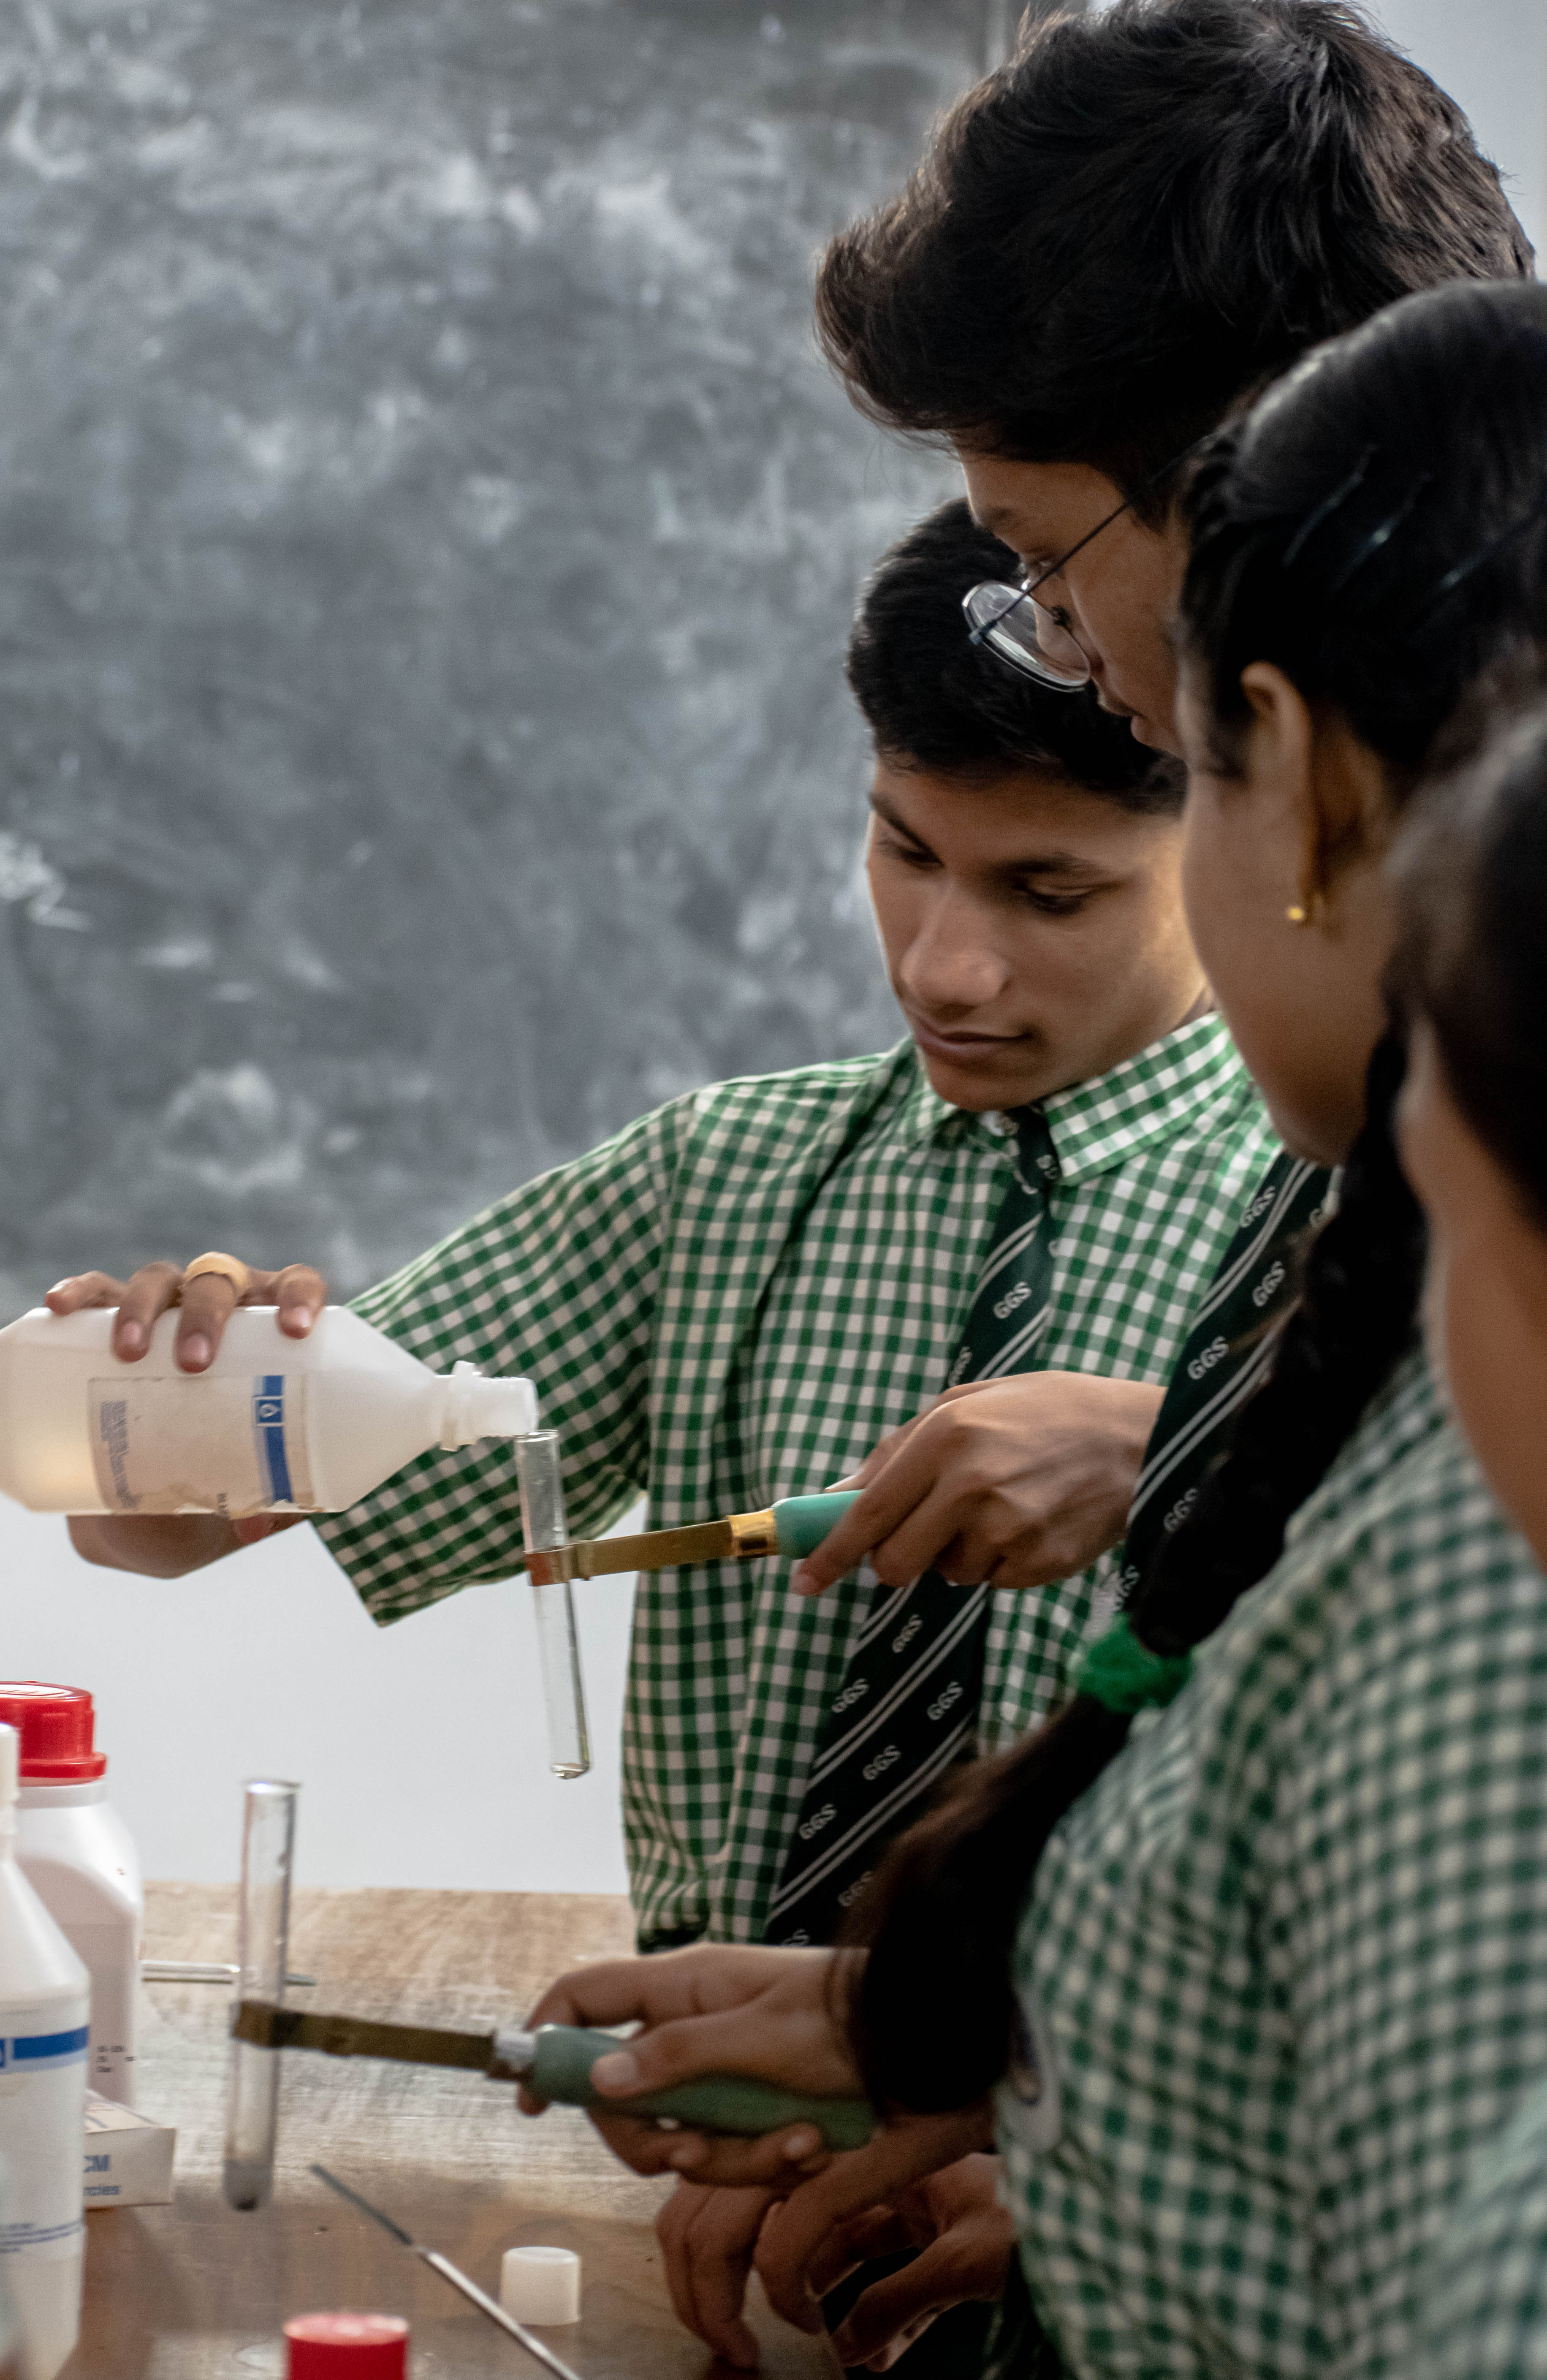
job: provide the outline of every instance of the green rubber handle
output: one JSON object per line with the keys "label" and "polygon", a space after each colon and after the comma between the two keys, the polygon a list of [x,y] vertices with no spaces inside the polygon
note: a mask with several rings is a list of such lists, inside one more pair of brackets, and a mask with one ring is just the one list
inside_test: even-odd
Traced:
{"label": "green rubber handle", "polygon": [[773,1507],[780,1554],[800,1559],[815,1551],[856,1501],[859,1491],[852,1490],[784,1499]]}
{"label": "green rubber handle", "polygon": [[565,2105],[605,2107],[617,2113],[669,2117],[697,2130],[754,2138],[803,2121],[815,2126],[830,2150],[860,2148],[872,2137],[876,2113],[865,2101],[799,2095],[760,2082],[735,2076],[713,2076],[631,2098],[605,2097],[591,2087],[591,2069],[597,2059],[623,2046],[615,2035],[597,2030],[547,2024],[538,2030],[530,2085],[540,2097]]}

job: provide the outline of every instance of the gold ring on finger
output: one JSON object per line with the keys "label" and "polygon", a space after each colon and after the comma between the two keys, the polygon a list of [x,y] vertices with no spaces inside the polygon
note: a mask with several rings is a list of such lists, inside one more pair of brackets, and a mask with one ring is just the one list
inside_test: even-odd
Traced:
{"label": "gold ring on finger", "polygon": [[239,1301],[248,1294],[252,1283],[252,1269],[241,1259],[225,1252],[211,1251],[197,1257],[184,1270],[181,1282],[184,1289],[195,1279],[208,1275],[219,1275],[230,1281]]}

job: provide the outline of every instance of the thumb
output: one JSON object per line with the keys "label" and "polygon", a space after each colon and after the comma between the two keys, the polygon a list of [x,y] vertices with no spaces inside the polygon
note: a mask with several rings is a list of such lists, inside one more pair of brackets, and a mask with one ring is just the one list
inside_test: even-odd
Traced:
{"label": "thumb", "polygon": [[713,2075],[734,2072],[781,2084],[787,2080],[768,2055],[768,2030],[766,2013],[760,2022],[744,2007],[664,2022],[635,2035],[598,2059],[590,2070],[594,2087],[606,2097],[627,2097]]}
{"label": "thumb", "polygon": [[259,1513],[234,1520],[231,1524],[234,1535],[238,1544],[244,1546],[260,1542],[272,1535],[296,1526],[303,1516],[299,1514],[268,1514]]}

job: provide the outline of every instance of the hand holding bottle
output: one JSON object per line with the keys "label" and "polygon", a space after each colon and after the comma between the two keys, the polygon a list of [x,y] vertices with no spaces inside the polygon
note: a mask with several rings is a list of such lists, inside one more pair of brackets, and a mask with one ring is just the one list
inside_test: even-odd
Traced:
{"label": "hand holding bottle", "polygon": [[237,1305],[274,1305],[278,1330],[293,1339],[306,1338],[327,1298],[326,1283],[316,1269],[297,1263],[269,1271],[224,1257],[219,1262],[232,1270],[202,1269],[209,1260],[197,1258],[194,1276],[166,1260],[141,1266],[126,1283],[101,1270],[64,1279],[50,1289],[43,1303],[55,1314],[66,1315],[91,1308],[116,1307],[112,1350],[120,1362],[134,1363],[147,1353],[153,1323],[170,1307],[181,1309],[174,1353],[178,1366],[190,1374],[205,1371],[216,1354],[226,1323]]}
{"label": "hand holding bottle", "polygon": [[[279,1331],[293,1339],[305,1339],[327,1300],[326,1283],[316,1269],[296,1263],[272,1271],[246,1266],[247,1282],[211,1270],[187,1281],[183,1268],[165,1260],[141,1266],[126,1282],[100,1269],[66,1278],[54,1284],[42,1302],[57,1316],[106,1306],[118,1309],[111,1341],[114,1356],[127,1366],[146,1355],[155,1320],[173,1306],[180,1310],[174,1356],[179,1368],[197,1375],[213,1361],[228,1319],[238,1305],[273,1305]],[[258,1514],[234,1521],[198,1515],[76,1517],[67,1524],[76,1551],[92,1564],[160,1578],[181,1577],[239,1548],[296,1524],[295,1517]]]}

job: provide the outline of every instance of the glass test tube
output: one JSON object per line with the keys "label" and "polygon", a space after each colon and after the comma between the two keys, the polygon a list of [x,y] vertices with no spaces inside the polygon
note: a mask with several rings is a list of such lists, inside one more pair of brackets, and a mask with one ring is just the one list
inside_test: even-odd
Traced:
{"label": "glass test tube", "polygon": [[547,1430],[518,1437],[514,1441],[526,1542],[533,1585],[540,1663],[548,1726],[550,1769],[564,1779],[583,1776],[590,1767],[587,1725],[572,1589],[562,1565],[541,1563],[541,1553],[568,1546],[558,1432]]}
{"label": "glass test tube", "polygon": [[[298,1784],[284,1780],[255,1779],[246,1782],[235,2002],[251,1998],[276,2005],[283,2003],[288,1961],[289,1905]],[[277,2125],[281,2052],[234,2040],[231,2046],[224,2173],[224,2197],[231,2207],[250,2211],[265,2205],[271,2199]]]}

